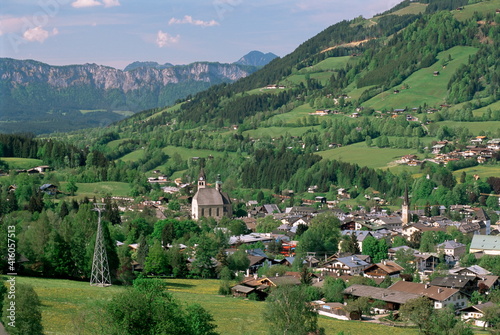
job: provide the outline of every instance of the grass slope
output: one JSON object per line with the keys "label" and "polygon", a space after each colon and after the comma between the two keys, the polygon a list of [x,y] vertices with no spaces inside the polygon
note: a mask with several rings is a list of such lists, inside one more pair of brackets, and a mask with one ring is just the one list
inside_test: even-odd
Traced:
{"label": "grass slope", "polygon": [[[78,329],[79,322],[84,320],[96,303],[108,301],[116,294],[121,294],[127,289],[119,286],[113,286],[105,288],[93,287],[87,282],[83,282],[55,279],[48,279],[25,277],[17,277],[17,282],[32,285],[40,298],[42,305],[42,321],[45,333],[57,335],[75,334]],[[217,295],[219,280],[167,279],[168,290],[182,302],[187,304],[198,303],[212,314],[218,327],[217,331],[223,335],[239,335],[243,334],[260,335],[267,334],[268,325],[262,322],[262,313],[266,302],[258,302]],[[341,331],[353,335],[363,335],[367,334],[382,335],[390,331],[393,335],[406,334],[416,334],[416,330],[410,329],[388,328],[388,327],[370,323],[354,321],[341,321],[323,317],[319,317],[319,325],[325,328],[327,335],[334,335]]]}
{"label": "grass slope", "polygon": [[[404,81],[404,85],[408,85],[410,89],[401,89],[401,85],[392,88],[382,93],[363,103],[363,106],[370,107],[378,110],[383,109],[389,110],[394,108],[417,107],[426,103],[430,106],[437,106],[445,101],[447,93],[447,85],[451,77],[460,65],[467,62],[469,56],[477,53],[477,48],[469,47],[455,47],[442,52],[438,56],[438,61],[428,68],[420,69],[414,73]],[[449,54],[453,58],[443,69],[442,61],[447,59]],[[434,70],[441,73],[437,76],[433,75]],[[397,95],[392,92],[397,89],[401,91]]]}
{"label": "grass slope", "polygon": [[[86,197],[90,199],[94,197],[98,198],[106,195],[119,196],[127,197],[130,196],[130,184],[123,182],[111,182],[107,182],[85,183],[76,183],[78,189],[74,198],[77,199],[82,199]],[[67,182],[60,182],[60,190],[65,190]],[[70,199],[73,197],[69,197]]]}
{"label": "grass slope", "polygon": [[358,143],[338,148],[322,151],[315,153],[327,159],[333,159],[369,167],[372,168],[385,168],[389,166],[391,162],[398,159],[402,156],[410,154],[417,154],[416,149],[397,149],[389,148],[367,147],[365,142]]}
{"label": "grass slope", "polygon": [[0,157],[1,160],[7,163],[10,169],[29,169],[43,164],[43,161],[38,159],[23,158],[11,157]]}

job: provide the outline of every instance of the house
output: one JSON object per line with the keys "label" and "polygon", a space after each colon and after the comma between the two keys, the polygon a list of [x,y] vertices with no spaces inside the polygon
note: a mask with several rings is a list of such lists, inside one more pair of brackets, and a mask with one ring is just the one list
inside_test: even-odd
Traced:
{"label": "house", "polygon": [[49,195],[55,195],[58,193],[58,189],[56,185],[50,184],[45,184],[41,186],[40,187],[39,189],[43,192]]}
{"label": "house", "polygon": [[489,325],[482,319],[484,315],[485,310],[492,308],[498,308],[498,304],[491,302],[480,304],[460,309],[461,320],[465,321],[479,327],[489,327]]}
{"label": "house", "polygon": [[429,284],[435,286],[451,288],[458,289],[463,293],[470,296],[478,287],[478,277],[474,276],[454,275],[442,277],[437,277],[432,280]]}
{"label": "house", "polygon": [[424,273],[428,272],[432,273],[440,262],[440,260],[438,256],[434,254],[426,253],[419,253],[415,254],[417,268],[419,271]]}
{"label": "house", "polygon": [[[358,230],[344,230],[340,233],[343,235],[347,235],[351,236],[355,234],[357,242],[358,248],[362,253],[362,244],[365,239],[369,236],[373,236],[372,232],[368,231]],[[342,241],[341,239],[339,242],[339,249],[340,247],[340,243],[341,245]]]}
{"label": "house", "polygon": [[339,274],[360,275],[370,264],[362,260],[353,254],[352,256],[336,258],[325,264],[323,270],[330,272],[333,272]]}
{"label": "house", "polygon": [[347,298],[353,298],[366,297],[373,301],[377,300],[384,301],[386,304],[383,310],[399,310],[400,306],[406,303],[407,301],[418,298],[422,296],[421,294],[412,293],[369,286],[366,285],[354,284],[343,291],[344,296]]}
{"label": "house", "polygon": [[419,252],[407,246],[398,246],[400,247],[396,247],[390,248],[388,250],[388,257],[390,260],[394,260],[398,258],[396,258],[396,254],[399,250],[403,250],[405,251],[410,250],[414,253],[412,254],[416,254]]}
{"label": "house", "polygon": [[388,276],[392,278],[396,278],[400,276],[400,273],[405,269],[393,261],[384,260],[382,262],[368,266],[363,272],[365,277],[374,278],[384,278]]}
{"label": "house", "polygon": [[399,216],[389,216],[385,217],[381,217],[375,220],[374,223],[383,227],[390,230],[394,229],[398,229],[402,228],[403,224],[403,219]]}
{"label": "house", "polygon": [[449,240],[437,245],[437,251],[443,253],[447,262],[453,262],[457,260],[463,255],[466,253],[466,245],[460,243],[453,240]]}
{"label": "house", "polygon": [[500,236],[482,235],[474,235],[471,242],[470,249],[470,253],[478,253],[480,252],[486,255],[500,255]]}
{"label": "house", "polygon": [[434,286],[431,285],[404,281],[398,281],[389,287],[388,290],[395,291],[405,292],[427,297],[433,301],[434,307],[436,309],[440,309],[450,305],[456,309],[465,307],[468,300],[466,296],[457,289]]}
{"label": "house", "polygon": [[480,292],[483,291],[487,292],[500,287],[500,278],[499,276],[489,275],[485,275],[481,277],[479,277],[478,284],[478,288]]}
{"label": "house", "polygon": [[450,274],[458,275],[475,276],[481,277],[486,276],[491,274],[492,273],[478,265],[472,265],[472,266],[464,268],[464,267],[459,268],[450,270]]}
{"label": "house", "polygon": [[224,216],[232,217],[232,208],[231,201],[227,193],[221,191],[221,181],[217,180],[215,188],[206,188],[206,177],[202,168],[198,178],[198,190],[192,200],[192,217],[195,221],[203,217],[211,217],[219,220]]}

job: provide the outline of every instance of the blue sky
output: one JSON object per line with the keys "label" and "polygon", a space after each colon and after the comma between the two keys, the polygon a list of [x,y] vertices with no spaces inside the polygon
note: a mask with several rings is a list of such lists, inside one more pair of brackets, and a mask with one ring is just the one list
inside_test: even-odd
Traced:
{"label": "blue sky", "polygon": [[33,59],[53,65],[96,63],[122,69],[133,61],[155,61],[159,63],[186,64],[196,61],[233,62],[252,50],[272,52],[281,57],[291,52],[299,45],[329,26],[344,19],[351,19],[360,15],[369,18],[392,7],[400,1],[393,0],[193,0],[0,0],[0,57],[9,57],[17,59]]}

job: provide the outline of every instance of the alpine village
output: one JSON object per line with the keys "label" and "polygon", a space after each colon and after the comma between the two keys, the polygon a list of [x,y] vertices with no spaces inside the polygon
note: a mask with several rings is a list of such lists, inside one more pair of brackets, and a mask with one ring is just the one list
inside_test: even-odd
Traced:
{"label": "alpine village", "polygon": [[[123,71],[92,64],[58,67],[31,60],[0,59],[0,225],[5,237],[0,240],[2,279],[2,324],[8,334],[347,334],[500,334],[500,0],[406,0],[371,18],[360,17],[335,23],[281,58],[274,55],[263,64],[196,64],[198,78],[220,71],[216,79],[181,78],[185,84],[162,85],[159,79],[140,86],[144,73],[182,73],[175,67],[162,68],[141,62]],[[138,85],[122,85],[119,78],[133,78]]]}

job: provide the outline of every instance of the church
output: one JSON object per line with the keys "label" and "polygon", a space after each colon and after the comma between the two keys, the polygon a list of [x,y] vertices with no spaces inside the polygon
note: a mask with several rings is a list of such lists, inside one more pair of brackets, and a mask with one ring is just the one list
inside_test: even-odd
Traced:
{"label": "church", "polygon": [[198,189],[192,200],[192,219],[197,220],[203,217],[212,217],[217,220],[219,220],[224,216],[232,217],[232,207],[230,199],[227,193],[221,191],[222,183],[218,177],[215,188],[206,188],[206,177],[203,169],[201,169],[197,182]]}

